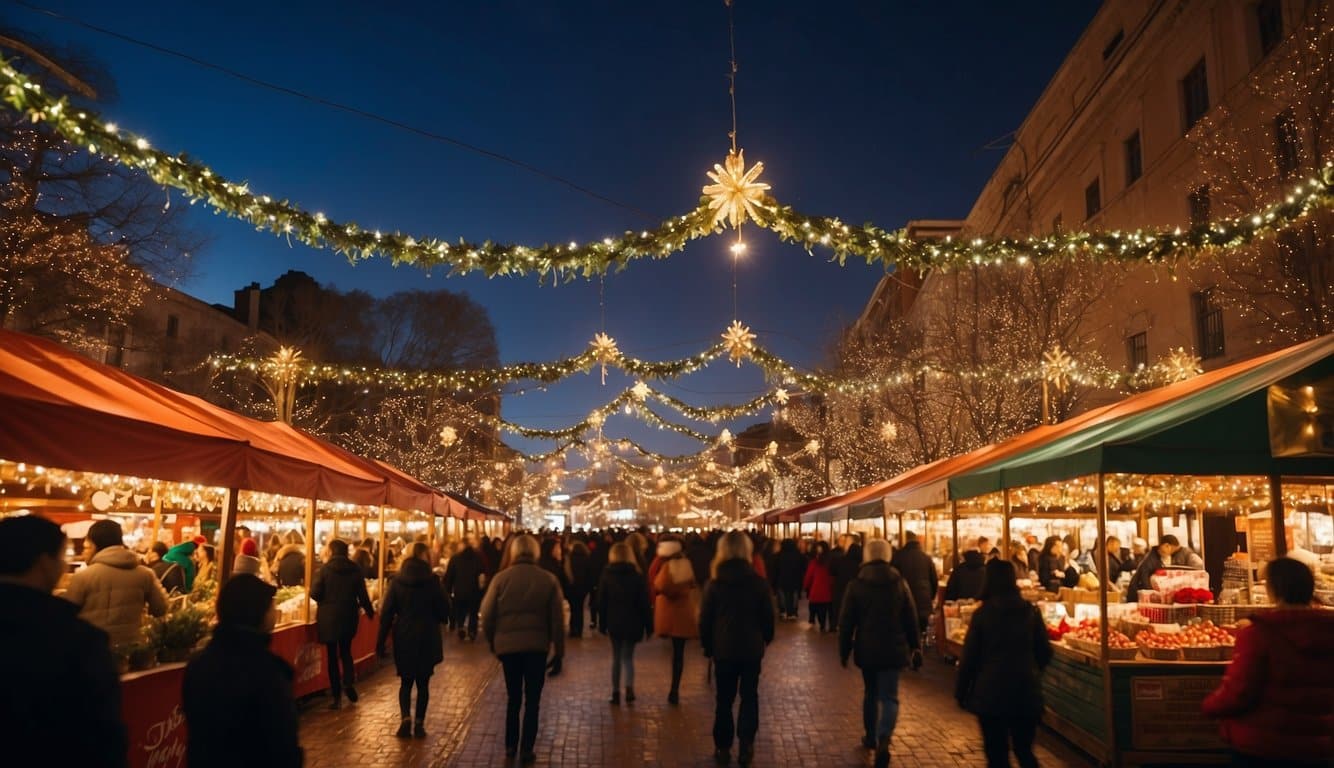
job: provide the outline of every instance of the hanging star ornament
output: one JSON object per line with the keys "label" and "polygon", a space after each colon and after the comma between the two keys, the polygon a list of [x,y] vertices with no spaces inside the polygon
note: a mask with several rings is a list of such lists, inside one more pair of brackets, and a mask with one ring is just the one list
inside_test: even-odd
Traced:
{"label": "hanging star ornament", "polygon": [[441,444],[445,447],[450,447],[457,441],[458,437],[457,430],[451,426],[445,426],[440,431],[439,436]]}
{"label": "hanging star ornament", "polygon": [[725,332],[721,336],[730,358],[739,368],[742,361],[750,355],[756,335],[735,319]]}
{"label": "hanging star ornament", "polygon": [[642,402],[647,398],[650,393],[650,388],[644,381],[637,381],[631,389],[631,393],[635,399]]}
{"label": "hanging star ornament", "polygon": [[1042,369],[1044,378],[1060,391],[1064,391],[1069,384],[1076,367],[1076,361],[1058,344],[1043,355]]}
{"label": "hanging star ornament", "polygon": [[881,427],[880,434],[882,440],[887,443],[891,443],[897,439],[898,433],[898,429],[895,423],[891,421],[885,421]]}
{"label": "hanging star ornament", "polygon": [[718,440],[719,444],[724,446],[731,445],[734,439],[732,434],[729,429],[724,428],[720,434]]}
{"label": "hanging star ornament", "polygon": [[759,212],[770,184],[756,181],[763,170],[763,163],[758,162],[747,171],[744,160],[744,150],[735,150],[729,153],[723,164],[715,164],[714,171],[706,174],[714,183],[703,187],[702,193],[709,198],[708,208],[713,212],[711,227],[716,228],[725,220],[735,229],[748,217],[762,224]]}
{"label": "hanging star ornament", "polygon": [[1159,362],[1157,366],[1165,383],[1171,384],[1189,379],[1203,372],[1201,360],[1193,354],[1185,351],[1183,347],[1178,347],[1165,358]]}
{"label": "hanging star ornament", "polygon": [[786,405],[790,398],[790,396],[786,389],[780,388],[775,391],[773,396],[775,401],[776,402],[781,405]]}
{"label": "hanging star ornament", "polygon": [[615,361],[619,358],[620,354],[616,341],[604,332],[600,332],[595,336],[590,344],[590,348],[595,357],[601,364],[601,383],[605,385],[607,369],[607,364]]}

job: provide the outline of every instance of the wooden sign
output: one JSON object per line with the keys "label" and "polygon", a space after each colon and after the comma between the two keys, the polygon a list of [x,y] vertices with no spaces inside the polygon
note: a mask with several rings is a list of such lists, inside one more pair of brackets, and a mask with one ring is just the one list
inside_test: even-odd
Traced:
{"label": "wooden sign", "polygon": [[1219,686],[1220,676],[1144,676],[1131,678],[1132,741],[1135,749],[1142,751],[1182,751],[1215,750],[1223,748],[1217,722],[1206,718],[1201,711],[1202,700]]}

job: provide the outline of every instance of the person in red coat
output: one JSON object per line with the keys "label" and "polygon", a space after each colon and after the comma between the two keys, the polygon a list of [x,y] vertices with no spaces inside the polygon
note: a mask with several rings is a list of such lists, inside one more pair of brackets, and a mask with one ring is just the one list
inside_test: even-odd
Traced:
{"label": "person in red coat", "polygon": [[1233,765],[1284,768],[1328,767],[1334,752],[1334,612],[1311,607],[1315,580],[1307,565],[1289,558],[1278,558],[1267,565],[1267,590],[1276,610],[1254,616],[1250,625],[1238,632],[1233,660],[1218,688],[1203,701],[1203,713],[1221,720],[1222,737],[1233,752]]}
{"label": "person in red coat", "polygon": [[818,625],[821,632],[836,630],[829,622],[830,608],[833,598],[833,579],[830,567],[829,544],[818,540],[814,545],[814,554],[808,566],[804,577],[803,588],[808,595],[809,607],[809,624]]}

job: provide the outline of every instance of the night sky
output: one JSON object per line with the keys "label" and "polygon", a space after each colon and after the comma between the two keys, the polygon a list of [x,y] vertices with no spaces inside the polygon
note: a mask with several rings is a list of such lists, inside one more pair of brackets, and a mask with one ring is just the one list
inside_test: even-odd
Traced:
{"label": "night sky", "polygon": [[[577,182],[641,212],[613,206],[493,159],[254,85],[4,2],[5,22],[42,40],[83,50],[106,65],[118,91],[102,113],[169,152],[184,151],[251,189],[369,227],[423,235],[529,243],[583,241],[649,225],[694,207],[707,171],[727,154],[729,125],[727,15],[722,1],[418,3],[265,2],[189,3],[38,0],[54,11],[317,96],[351,105],[500,152]],[[802,211],[895,228],[914,218],[963,218],[1002,153],[983,146],[1015,129],[1099,6],[1094,0],[1031,2],[820,2],[736,0],[739,138],[748,162],[762,161],[775,198]],[[453,278],[372,262],[352,267],[341,256],[288,243],[200,207],[191,216],[210,241],[183,289],[208,301],[231,304],[232,290],[255,280],[266,285],[287,269],[304,270],[326,284],[376,293],[443,286],[468,293],[491,312],[503,361],[542,360],[578,353],[601,328],[597,281],[539,287],[535,278]],[[776,353],[807,367],[820,364],[837,330],[859,314],[883,270],[855,263],[842,268],[749,228],[749,251],[739,270],[739,316]],[[606,280],[605,328],[625,352],[653,359],[687,356],[713,343],[732,318],[730,255],[724,238],[697,241],[669,261],[639,262]],[[611,375],[604,390],[595,374],[504,402],[507,417],[534,426],[568,425],[633,382]],[[683,399],[700,404],[742,401],[764,391],[760,372],[721,361],[701,374],[660,386]],[[609,437],[632,436],[660,451],[693,452],[695,442],[615,416],[606,427]],[[547,443],[512,440],[517,447],[542,451]],[[736,432],[761,416],[730,425]]]}

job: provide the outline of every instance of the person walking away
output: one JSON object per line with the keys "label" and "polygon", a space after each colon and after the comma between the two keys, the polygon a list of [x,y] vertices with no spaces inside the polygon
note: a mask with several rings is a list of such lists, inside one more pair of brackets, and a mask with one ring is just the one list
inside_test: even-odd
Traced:
{"label": "person walking away", "polygon": [[286,538],[286,542],[276,553],[272,563],[278,586],[282,587],[299,586],[305,586],[305,545],[299,534],[294,531],[289,531]]}
{"label": "person walking away", "polygon": [[794,622],[798,617],[798,598],[808,565],[806,558],[801,554],[794,539],[788,538],[781,541],[779,553],[776,558],[776,581],[781,617]]}
{"label": "person walking away", "polygon": [[325,644],[332,700],[329,709],[339,710],[344,689],[351,703],[358,702],[358,694],[354,686],[355,672],[351,646],[359,625],[358,608],[364,611],[368,618],[374,618],[375,612],[369,597],[363,572],[349,557],[349,548],[346,542],[339,539],[331,539],[328,545],[330,559],[316,574],[310,597],[318,603],[317,621],[317,635],[320,642]]}
{"label": "person walking away", "polygon": [[917,613],[919,629],[924,636],[927,631],[939,588],[938,574],[933,559],[922,550],[921,544],[914,531],[905,531],[903,547],[894,553],[890,564],[902,575],[912,595]]}
{"label": "person walking away", "polygon": [[[561,585],[554,575],[537,565],[540,544],[531,535],[519,535],[509,545],[509,567],[499,572],[489,584],[482,602],[481,615],[482,630],[492,651],[501,661],[507,692],[505,743],[506,757],[511,759],[521,750],[521,762],[529,765],[537,760],[534,751],[539,721],[541,695],[547,670],[553,676],[560,674],[565,650]],[[547,662],[548,651],[554,654]]]}
{"label": "person walking away", "polygon": [[300,768],[304,756],[298,740],[298,717],[293,690],[294,669],[267,648],[278,613],[272,600],[277,588],[250,574],[234,575],[222,586],[217,599],[217,627],[204,651],[186,666],[182,688],[182,706],[187,726],[187,762],[190,768],[231,768],[261,765],[276,768]]}
{"label": "person walking away", "polygon": [[862,563],[863,551],[857,536],[846,535],[839,540],[845,545],[842,552],[831,562],[832,590],[832,598],[830,606],[830,630],[834,632],[839,625],[839,613],[847,588],[856,577]]}
{"label": "person walking away", "polygon": [[361,541],[352,557],[353,561],[360,567],[368,579],[378,579],[378,563],[375,552],[375,540],[368,538]]}
{"label": "person walking away", "polygon": [[944,595],[944,600],[977,599],[982,589],[985,574],[984,567],[986,563],[984,555],[980,551],[970,549],[964,552],[963,561],[950,574],[947,580]]}
{"label": "person walking away", "polygon": [[138,557],[123,545],[122,529],[119,523],[105,518],[92,524],[83,543],[88,565],[70,577],[64,598],[79,608],[78,617],[108,633],[112,647],[132,645],[140,641],[145,607],[151,616],[163,616],[167,609],[167,595],[150,567],[140,565]]}
{"label": "person walking away", "polygon": [[[429,546],[424,543],[416,543],[391,583],[382,605],[376,648],[378,657],[386,656],[386,642],[392,630],[394,660],[397,674],[400,678],[399,699],[401,721],[395,736],[425,738],[424,722],[429,700],[429,682],[436,666],[444,660],[441,626],[449,621],[450,613],[444,592],[429,563]],[[417,693],[415,720],[412,716],[411,693],[415,685]]]}
{"label": "person walking away", "polygon": [[587,545],[576,539],[571,543],[565,563],[566,574],[569,580],[567,599],[570,609],[570,622],[569,633],[571,638],[579,638],[583,637],[585,606],[589,593],[593,590],[591,558]]}
{"label": "person walking away", "polygon": [[[699,631],[705,656],[713,660],[716,674],[716,704],[713,731],[716,763],[728,765],[733,738],[739,741],[738,764],[750,766],[754,755],[754,744],[759,725],[758,685],[765,648],[775,639],[776,605],[766,582],[753,568],[751,540],[743,531],[730,531],[719,540],[709,582],[704,591],[700,610]],[[739,694],[740,706],[734,723],[732,708]]]}
{"label": "person walking away", "polygon": [[610,532],[606,532],[599,538],[591,541],[590,574],[591,582],[594,586],[589,598],[590,628],[595,630],[599,629],[601,617],[601,601],[598,590],[604,572],[610,561],[610,549],[616,543]]}
{"label": "person walking away", "polygon": [[560,586],[563,600],[562,614],[564,618],[563,628],[567,631],[569,627],[568,601],[570,590],[570,579],[565,567],[565,559],[563,543],[557,538],[549,538],[542,541],[540,547],[541,554],[537,564],[556,578]]}
{"label": "person walking away", "polygon": [[444,591],[450,600],[453,613],[453,623],[459,639],[475,640],[478,632],[478,612],[482,596],[485,574],[482,559],[476,547],[476,537],[469,537],[466,543],[448,560],[444,577]]}
{"label": "person walking away", "polygon": [[128,764],[128,737],[121,715],[121,694],[117,669],[106,632],[79,618],[76,606],[51,594],[65,572],[66,537],[57,524],[33,514],[0,519],[0,657],[7,659],[5,685],[0,688],[0,721],[7,736],[4,755],[6,765],[35,766],[59,763],[89,768],[125,768]]}
{"label": "person walking away", "polygon": [[899,712],[898,684],[902,669],[910,665],[916,670],[922,665],[921,634],[918,624],[918,613],[909,584],[890,563],[892,548],[887,540],[875,539],[868,542],[857,576],[849,585],[840,611],[839,634],[840,661],[845,668],[850,656],[863,674],[863,747],[875,750],[875,766],[883,768],[889,764],[891,743]]}
{"label": "person walking away", "polygon": [[809,562],[803,581],[803,588],[808,597],[808,623],[813,626],[818,625],[819,631],[824,632],[834,628],[829,623],[829,614],[832,597],[833,582],[830,567],[831,556],[828,544],[822,541],[816,541],[814,548],[814,555]]}
{"label": "person walking away", "polygon": [[260,578],[262,571],[262,564],[259,558],[259,551],[257,542],[252,538],[246,538],[241,541],[240,550],[234,560],[232,574],[249,574]]}
{"label": "person walking away", "polygon": [[1232,663],[1227,666],[1220,687],[1205,699],[1201,708],[1206,716],[1221,720],[1222,738],[1232,751],[1232,765],[1241,767],[1304,768],[1328,767],[1334,752],[1334,612],[1313,607],[1314,578],[1309,566],[1285,556],[1267,563],[1266,588],[1274,610],[1251,616],[1251,623],[1238,631]]}
{"label": "person walking away", "polygon": [[622,542],[611,545],[607,564],[596,590],[600,632],[610,638],[612,647],[612,693],[610,701],[611,705],[620,705],[620,687],[623,679],[625,686],[625,700],[627,704],[635,702],[634,677],[634,654],[637,643],[653,633],[653,618],[646,579],[640,570],[632,549],[628,543]]}
{"label": "person walking away", "polygon": [[187,541],[171,547],[163,557],[164,561],[177,565],[181,570],[181,592],[187,594],[192,591],[197,571],[197,566],[195,558],[195,551],[198,545],[195,541]]}
{"label": "person walking away", "polygon": [[169,549],[164,542],[154,542],[150,550],[149,561],[149,567],[154,573],[168,596],[184,591],[184,571],[179,565],[165,559]]}
{"label": "person walking away", "polygon": [[956,681],[955,697],[961,707],[978,716],[988,768],[1008,768],[1011,747],[1021,768],[1036,768],[1038,763],[1032,747],[1042,710],[1041,673],[1052,658],[1052,650],[1043,619],[1036,608],[1022,597],[1017,585],[1014,566],[1007,561],[997,559],[986,564],[981,606],[973,615],[965,641]]}
{"label": "person walking away", "polygon": [[684,664],[684,651],[687,640],[698,636],[698,619],[699,589],[694,576],[693,567],[683,551],[681,541],[673,538],[659,541],[655,559],[650,570],[654,599],[654,633],[661,637],[670,638],[672,645],[671,685],[668,697],[669,704],[679,704],[679,690]]}

